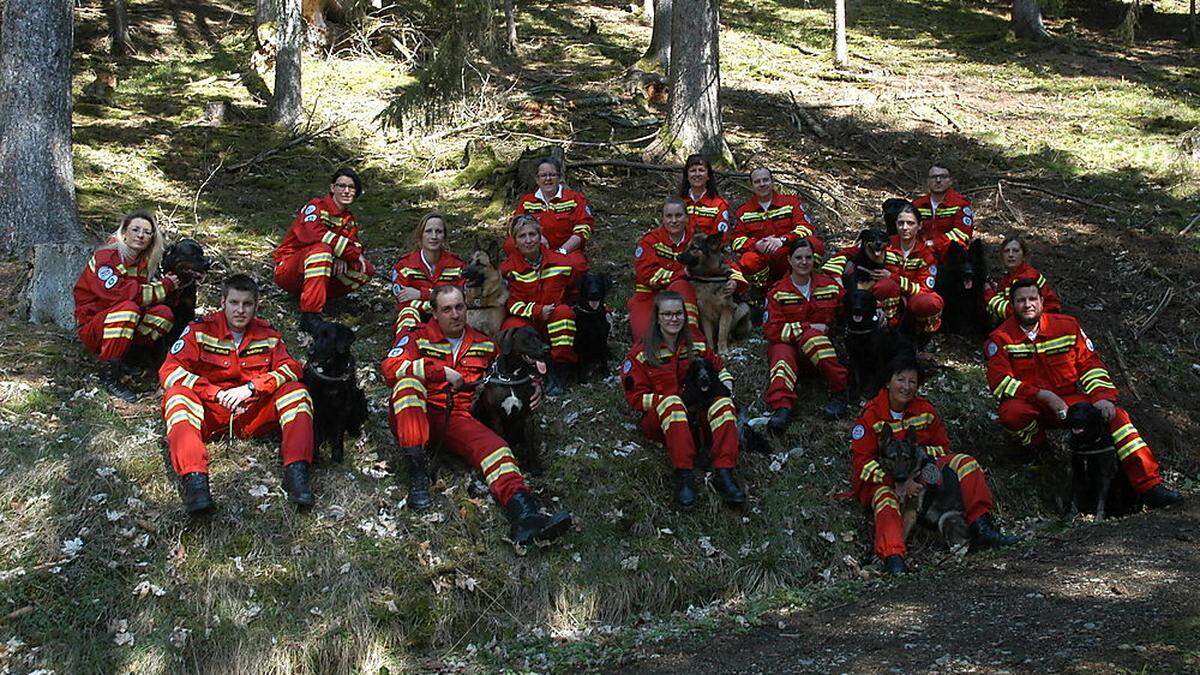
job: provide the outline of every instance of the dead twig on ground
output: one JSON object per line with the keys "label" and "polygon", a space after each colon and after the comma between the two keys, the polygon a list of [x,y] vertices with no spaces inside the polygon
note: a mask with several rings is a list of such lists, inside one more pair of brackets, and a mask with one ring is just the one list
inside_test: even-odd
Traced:
{"label": "dead twig on ground", "polygon": [[809,112],[799,106],[793,92],[789,91],[788,96],[792,106],[791,111],[792,111],[791,120],[793,125],[799,131],[803,132],[805,125],[818,137],[827,141],[831,139],[826,131]]}
{"label": "dead twig on ground", "polygon": [[448,135],[462,132],[485,126],[490,124],[503,122],[506,118],[505,115],[501,113],[485,119],[439,131],[421,138],[421,142],[425,142],[439,139]]}
{"label": "dead twig on ground", "polygon": [[953,117],[936,104],[931,104],[931,107],[948,121],[956,131],[961,132],[963,131],[963,126]]}
{"label": "dead twig on ground", "polygon": [[1112,332],[1106,330],[1105,333],[1110,344],[1114,351],[1118,365],[1131,393],[1137,401],[1141,401],[1140,395],[1131,376],[1122,352]]}
{"label": "dead twig on ground", "polygon": [[34,607],[31,605],[27,605],[10,612],[1,619],[0,618],[0,623],[5,623],[13,621],[32,614]]}
{"label": "dead twig on ground", "polygon": [[1200,222],[1200,213],[1197,213],[1187,225],[1179,232],[1177,236],[1185,236],[1197,222]]}
{"label": "dead twig on ground", "polygon": [[1113,207],[1097,203],[1090,200],[1075,196],[1070,194],[1058,192],[1026,183],[1004,179],[1001,179],[1001,181],[1023,190],[1041,193],[1067,201],[1077,203],[1094,208],[1100,209],[1115,213],[1124,213],[1119,209]]}
{"label": "dead twig on ground", "polygon": [[1003,181],[998,181],[996,187],[997,200],[1002,204],[1022,227],[1026,227],[1027,223],[1022,213],[1013,206],[1005,197],[1003,193]]}
{"label": "dead twig on ground", "polygon": [[1139,339],[1155,322],[1164,308],[1169,305],[1175,293],[1175,287],[1168,287],[1166,291],[1152,312],[1144,319],[1138,322],[1134,330],[1134,338]]}
{"label": "dead twig on ground", "polygon": [[577,140],[546,137],[533,133],[504,130],[505,133],[514,136],[532,138],[543,142],[588,147],[611,147],[625,145],[631,145],[644,142],[651,140],[658,135],[658,131],[637,138],[624,140],[617,140],[605,142],[577,141]]}
{"label": "dead twig on ground", "polygon": [[199,228],[198,209],[198,201],[201,193],[216,173],[220,170],[224,163],[224,158],[222,158],[208,176],[201,184],[194,195],[193,202],[193,222],[195,227]]}
{"label": "dead twig on ground", "polygon": [[315,131],[301,133],[279,146],[261,152],[250,159],[226,167],[225,172],[231,173],[251,167],[276,155],[299,145],[312,142],[328,134],[343,123],[338,123],[325,126]]}

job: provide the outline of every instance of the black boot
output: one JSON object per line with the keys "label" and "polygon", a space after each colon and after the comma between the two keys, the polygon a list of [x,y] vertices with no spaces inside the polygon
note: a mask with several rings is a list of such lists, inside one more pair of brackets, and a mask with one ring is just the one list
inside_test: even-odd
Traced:
{"label": "black boot", "polygon": [[1176,491],[1168,488],[1161,484],[1159,484],[1142,494],[1141,498],[1147,507],[1153,509],[1169,506],[1182,500],[1182,496]]}
{"label": "black boot", "polygon": [[689,469],[676,469],[674,473],[675,495],[677,505],[682,509],[686,511],[690,511],[695,507],[697,496],[693,483],[693,470]]}
{"label": "black boot", "polygon": [[209,487],[208,474],[199,472],[193,472],[180,477],[181,498],[186,512],[193,515],[198,515],[209,512],[214,508]]}
{"label": "black boot", "polygon": [[903,555],[891,555],[886,558],[883,563],[884,572],[889,575],[900,575],[907,573],[907,566]]}
{"label": "black boot", "polygon": [[569,364],[555,363],[552,362],[548,368],[547,381],[545,393],[547,397],[556,398],[565,394],[568,382],[569,368]]}
{"label": "black boot", "polygon": [[787,407],[781,407],[772,411],[770,418],[766,426],[769,432],[776,434],[782,434],[790,424],[792,412],[791,408]]}
{"label": "black boot", "polygon": [[423,511],[432,507],[432,499],[429,491],[430,485],[427,456],[424,446],[409,446],[399,449],[405,459],[408,471],[408,506],[417,511]]}
{"label": "black boot", "polygon": [[574,521],[569,513],[561,512],[551,515],[541,514],[537,502],[528,491],[520,491],[512,496],[506,506],[506,514],[510,522],[510,539],[514,544],[526,546],[535,541],[551,541],[566,533]]}
{"label": "black boot", "polygon": [[299,329],[304,332],[315,336],[315,331],[323,321],[319,312],[302,312],[300,316],[299,325]]}
{"label": "black boot", "polygon": [[833,393],[822,411],[825,418],[831,420],[837,419],[843,416],[846,412],[848,408],[848,391],[842,391]]}
{"label": "black boot", "polygon": [[284,485],[289,500],[301,507],[310,507],[315,503],[315,498],[311,490],[309,470],[310,466],[309,462],[302,460],[288,464],[284,468]]}
{"label": "black boot", "polygon": [[1019,537],[1003,534],[995,524],[991,513],[982,516],[970,525],[971,545],[971,551],[983,550],[1011,545],[1019,541]]}
{"label": "black boot", "polygon": [[100,381],[111,396],[131,404],[138,399],[137,394],[124,384],[122,380],[126,373],[124,365],[120,359],[105,361],[101,363]]}
{"label": "black boot", "polygon": [[723,500],[727,505],[734,506],[740,506],[746,502],[746,494],[738,485],[734,479],[732,469],[726,468],[722,468],[714,470],[714,483]]}

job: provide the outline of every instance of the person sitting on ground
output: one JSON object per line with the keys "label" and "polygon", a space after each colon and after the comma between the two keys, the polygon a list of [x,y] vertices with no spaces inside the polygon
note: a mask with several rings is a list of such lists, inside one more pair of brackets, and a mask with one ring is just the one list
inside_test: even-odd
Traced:
{"label": "person sitting on ground", "polygon": [[719,194],[716,177],[710,162],[703,155],[693,154],[686,159],[678,197],[684,201],[688,218],[688,229],[693,232],[702,232],[709,235],[720,233],[727,238],[731,235],[732,223],[732,212],[729,203]]}
{"label": "person sitting on ground", "polygon": [[906,572],[905,547],[901,500],[918,497],[924,488],[914,475],[900,485],[880,467],[878,460],[881,449],[878,434],[888,425],[893,438],[911,441],[919,446],[940,468],[948,464],[957,474],[967,523],[970,529],[972,551],[1008,545],[1016,542],[1016,538],[1002,533],[997,527],[992,516],[993,498],[984,473],[976,459],[970,455],[952,452],[946,428],[935,407],[918,393],[923,375],[917,360],[902,356],[893,361],[890,368],[891,375],[885,387],[865,405],[851,432],[851,477],[853,493],[862,504],[874,512],[874,550],[889,574]]}
{"label": "person sitting on ground", "polygon": [[509,293],[506,303],[508,315],[501,325],[501,330],[525,326],[533,327],[549,342],[551,361],[546,391],[546,396],[555,397],[563,394],[578,360],[574,349],[576,330],[574,310],[568,301],[567,294],[575,286],[577,274],[571,263],[568,255],[550,249],[543,243],[542,226],[537,218],[527,214],[516,217],[512,224],[510,236],[515,242],[518,254],[509,257],[502,263],[499,270],[506,283]]}
{"label": "person sitting on ground", "polygon": [[148,347],[169,334],[173,327],[174,313],[168,303],[172,294],[182,281],[169,272],[156,280],[150,280],[156,275],[164,253],[164,238],[153,217],[146,211],[136,211],[125,216],[107,243],[95,251],[80,274],[73,290],[78,337],[88,351],[98,356],[102,364],[100,380],[111,395],[127,402],[136,401],[137,395],[121,380],[134,374],[127,360],[132,347]]}
{"label": "person sitting on ground", "polygon": [[1114,448],[1131,485],[1148,507],[1155,508],[1169,505],[1180,500],[1180,494],[1164,486],[1154,454],[1132,423],[1129,414],[1116,404],[1118,392],[1109,373],[1076,319],[1067,315],[1044,313],[1043,298],[1035,278],[1023,278],[1013,283],[1009,290],[1013,314],[991,333],[984,347],[987,364],[986,374],[987,382],[998,402],[999,422],[1018,442],[1025,458],[1032,459],[1050,452],[1044,429],[1064,427],[1069,405],[1087,401],[1097,408],[1109,424]]}
{"label": "person sitting on ground", "polygon": [[[692,424],[701,428],[701,435],[711,440],[711,462],[717,490],[728,505],[742,505],[747,497],[732,475],[739,455],[735,405],[732,400],[733,379],[717,355],[687,327],[684,296],[672,291],[662,291],[655,297],[651,324],[643,339],[634,344],[622,366],[621,375],[626,401],[641,416],[640,429],[649,439],[665,444],[674,475],[676,503],[685,510],[693,509],[697,498],[693,476],[697,442],[692,433]],[[697,360],[707,361],[720,383],[728,390],[709,401],[701,401],[690,413],[683,400],[685,384],[690,369]]]}
{"label": "person sitting on ground", "polygon": [[930,192],[912,201],[920,217],[920,238],[932,248],[939,262],[944,260],[947,249],[954,243],[966,250],[973,235],[974,213],[970,200],[953,188],[953,177],[944,162],[931,165],[927,175],[927,186]]}
{"label": "person sitting on ground", "polygon": [[282,432],[283,483],[289,500],[301,507],[310,507],[314,502],[309,473],[314,454],[313,415],[311,395],[299,380],[304,368],[289,355],[280,332],[256,316],[260,289],[249,275],[235,273],[224,280],[221,291],[221,309],[191,323],[171,347],[158,375],[164,392],[162,409],[171,464],[182,484],[181,494],[185,510],[191,515],[210,511],[213,507],[208,478],[209,456],[204,442],[228,432],[243,439]]}
{"label": "person sitting on ground", "polygon": [[933,289],[936,283],[937,259],[933,251],[920,239],[917,210],[913,205],[907,203],[898,210],[895,220],[897,234],[890,238],[886,261],[893,268],[896,279],[905,298],[906,326],[922,345],[928,342],[928,338],[940,329],[944,299]]}
{"label": "person sitting on ground", "polygon": [[765,290],[788,273],[788,246],[795,238],[808,238],[818,261],[825,253],[824,243],[815,234],[812,220],[798,197],[777,192],[770,169],[759,167],[751,171],[750,179],[753,196],[735,211],[733,250],[740,255],[739,266],[743,274],[754,287]]}
{"label": "person sitting on ground", "polygon": [[1042,274],[1028,262],[1028,250],[1025,241],[1021,237],[1013,236],[1005,240],[1001,248],[1001,258],[1008,273],[996,284],[989,284],[985,290],[984,299],[989,313],[996,322],[1001,322],[1013,315],[1012,305],[1009,301],[1009,293],[1012,286],[1018,280],[1027,278],[1034,279],[1042,296],[1044,312],[1056,314],[1062,312],[1062,305],[1058,296]]}
{"label": "person sitting on ground", "polygon": [[299,297],[302,329],[311,332],[319,322],[328,300],[344,296],[368,283],[376,271],[365,255],[365,248],[359,240],[357,222],[348,207],[362,194],[362,183],[356,172],[349,168],[341,168],[332,175],[329,193],[312,200],[298,212],[291,227],[273,254],[275,262],[274,279],[281,289]]}
{"label": "person sitting on ground", "polygon": [[496,501],[504,509],[511,524],[510,541],[524,547],[535,540],[548,541],[563,535],[572,525],[572,516],[564,511],[551,516],[541,513],[508,444],[493,431],[470,415],[473,391],[498,354],[493,340],[466,324],[466,308],[463,290],[456,286],[438,285],[430,291],[434,319],[402,334],[380,366],[386,382],[392,389],[389,424],[408,467],[409,479],[408,506],[419,511],[432,507],[426,448],[431,439],[441,439],[442,446],[479,471]]}
{"label": "person sitting on ground", "polygon": [[460,286],[464,284],[463,269],[467,264],[445,248],[450,229],[446,219],[441,213],[429,212],[421,218],[413,234],[417,248],[400,259],[394,266],[391,273],[392,291],[395,296],[398,314],[395,324],[396,336],[428,320],[431,315],[430,294],[433,287],[439,285],[449,285]]}
{"label": "person sitting on ground", "polygon": [[[514,212],[514,218],[527,214],[534,216],[542,226],[542,245],[564,256],[576,274],[582,274],[588,270],[588,261],[585,250],[586,242],[591,238],[594,221],[593,213],[587,199],[582,193],[566,188],[562,181],[563,171],[561,162],[552,156],[539,161],[536,177],[538,189],[521,197]],[[518,249],[515,241],[509,236],[504,245],[505,253],[511,257],[517,255]]]}
{"label": "person sitting on ground", "polygon": [[814,273],[814,255],[808,239],[798,238],[789,245],[790,274],[772,287],[767,296],[767,309],[763,329],[768,342],[767,355],[771,365],[769,382],[763,399],[772,413],[767,427],[774,432],[781,432],[790,424],[793,407],[797,399],[796,388],[798,375],[802,370],[819,372],[832,394],[822,412],[827,419],[835,419],[845,414],[848,404],[849,373],[839,360],[835,349],[827,334],[838,312],[844,291],[835,278],[821,273]]}

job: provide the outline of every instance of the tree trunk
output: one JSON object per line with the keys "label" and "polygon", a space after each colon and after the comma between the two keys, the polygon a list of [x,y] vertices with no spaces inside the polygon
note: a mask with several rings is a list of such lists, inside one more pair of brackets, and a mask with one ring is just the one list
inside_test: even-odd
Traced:
{"label": "tree trunk", "polygon": [[1049,38],[1042,20],[1040,7],[1037,0],[1013,0],[1011,26],[1016,36],[1022,39],[1038,41]]}
{"label": "tree trunk", "polygon": [[732,155],[724,139],[719,99],[720,87],[719,62],[719,13],[718,0],[696,0],[692,2],[675,2],[672,11],[672,30],[669,78],[670,87],[667,125],[653,145],[646,150],[646,155],[655,159],[671,158],[680,160],[693,153],[700,153],[720,164],[732,165]]}
{"label": "tree trunk", "polygon": [[129,38],[129,28],[127,6],[126,0],[109,0],[108,12],[109,18],[110,50],[113,56],[125,56],[131,54],[133,50]]}
{"label": "tree trunk", "polygon": [[517,34],[517,28],[515,18],[515,13],[514,0],[504,0],[504,13],[506,24],[506,36],[505,47],[508,54],[516,54]]}
{"label": "tree trunk", "polygon": [[277,125],[293,130],[298,126],[302,111],[301,61],[303,38],[303,25],[300,0],[278,0],[278,50],[275,63],[275,87],[271,108],[271,119]]}
{"label": "tree trunk", "polygon": [[640,64],[643,70],[661,72],[665,74],[669,71],[670,56],[671,55],[673,0],[651,0],[653,4],[653,22],[651,42]]}
{"label": "tree trunk", "polygon": [[1192,46],[1196,46],[1200,45],[1200,32],[1197,25],[1197,0],[1191,0],[1189,11],[1189,40]]}
{"label": "tree trunk", "polygon": [[72,291],[80,273],[86,264],[95,246],[84,242],[39,243],[33,247],[33,275],[24,293],[23,301],[27,307],[29,320],[35,323],[54,323],[65,330],[72,331],[76,329],[74,314],[75,305]]}
{"label": "tree trunk", "polygon": [[27,257],[31,246],[38,243],[82,240],[74,188],[71,127],[72,106],[70,69],[73,39],[73,0],[6,0],[0,37],[0,152],[0,246],[10,254]]}
{"label": "tree trunk", "polygon": [[844,66],[848,65],[848,59],[846,15],[846,7],[845,0],[835,0],[834,42],[835,64],[838,66]]}
{"label": "tree trunk", "polygon": [[277,0],[257,0],[256,5],[255,20],[256,26],[264,24],[272,23],[276,20],[277,14]]}

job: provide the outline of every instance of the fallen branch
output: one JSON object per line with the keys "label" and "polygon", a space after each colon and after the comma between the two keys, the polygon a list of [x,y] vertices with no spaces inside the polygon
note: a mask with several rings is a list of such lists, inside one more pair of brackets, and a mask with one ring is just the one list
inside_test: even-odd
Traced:
{"label": "fallen branch", "polygon": [[829,140],[829,136],[825,129],[821,126],[811,114],[799,106],[793,92],[789,91],[788,96],[792,106],[792,122],[799,132],[803,132],[803,126],[806,125],[812,130],[814,134],[823,140]]}
{"label": "fallen branch", "polygon": [[505,130],[507,134],[520,137],[527,137],[544,142],[568,145],[574,145],[588,147],[610,147],[624,145],[630,145],[640,143],[651,140],[659,134],[657,130],[647,135],[632,139],[603,142],[575,141],[575,140],[546,137],[527,132],[520,132]]}
{"label": "fallen branch", "polygon": [[501,113],[485,119],[451,128],[442,130],[426,136],[421,139],[422,142],[433,141],[451,134],[470,130],[494,123],[503,122],[505,119],[505,115]]}
{"label": "fallen branch", "polygon": [[198,213],[198,201],[201,193],[214,176],[221,168],[224,163],[224,158],[222,158],[217,165],[199,187],[194,196],[193,203],[193,221],[196,228],[199,228]]}
{"label": "fallen branch", "polygon": [[956,119],[947,113],[940,107],[936,105],[931,105],[932,109],[940,114],[953,126],[955,130],[959,132],[963,131],[963,127],[958,123]]}
{"label": "fallen branch", "polygon": [[1140,321],[1134,331],[1134,338],[1139,339],[1155,322],[1164,308],[1169,305],[1175,293],[1174,287],[1168,287],[1165,294],[1162,297],[1153,311],[1144,319]]}
{"label": "fallen branch", "polygon": [[1114,351],[1118,365],[1127,384],[1132,394],[1136,400],[1140,401],[1141,398],[1131,377],[1122,352],[1112,332],[1105,330],[1106,336]]}
{"label": "fallen branch", "polygon": [[312,132],[306,132],[298,135],[282,145],[264,151],[250,159],[230,166],[225,169],[225,173],[232,173],[255,165],[267,159],[296,146],[314,141],[322,137],[339,125],[329,125]]}
{"label": "fallen branch", "polygon": [[1058,198],[1067,201],[1081,204],[1087,206],[1104,210],[1115,213],[1123,213],[1123,211],[1114,207],[1101,204],[1079,197],[1065,193],[1056,192],[1045,188],[1016,181],[1001,179],[1002,181],[1020,189],[1037,192]]}
{"label": "fallen branch", "polygon": [[1198,213],[1178,234],[1177,236],[1185,236],[1197,222],[1200,222],[1200,213]]}
{"label": "fallen branch", "polygon": [[996,187],[998,201],[1002,204],[1022,227],[1026,227],[1027,223],[1024,217],[1005,197],[1003,193],[1002,181],[998,181]]}

